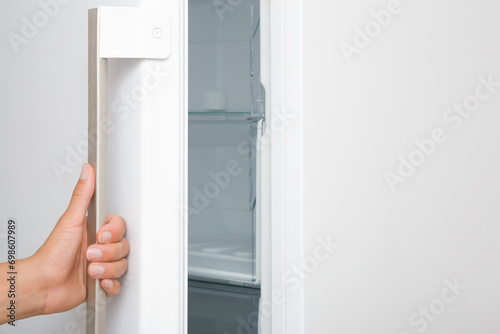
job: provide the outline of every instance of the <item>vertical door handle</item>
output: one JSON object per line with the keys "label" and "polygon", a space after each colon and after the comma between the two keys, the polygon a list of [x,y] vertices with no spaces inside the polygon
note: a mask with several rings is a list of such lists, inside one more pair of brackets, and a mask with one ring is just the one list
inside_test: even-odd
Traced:
{"label": "vertical door handle", "polygon": [[[165,10],[155,9],[116,7],[100,7],[89,10],[88,25],[88,150],[88,162],[93,165],[95,172],[95,192],[89,207],[87,229],[88,245],[96,243],[96,233],[105,224],[107,212],[107,129],[108,122],[107,109],[107,66],[108,58],[128,58],[167,59],[170,53],[170,24],[168,14]],[[93,279],[87,275],[87,334],[104,334],[106,329],[106,296],[100,285],[100,280]]]}

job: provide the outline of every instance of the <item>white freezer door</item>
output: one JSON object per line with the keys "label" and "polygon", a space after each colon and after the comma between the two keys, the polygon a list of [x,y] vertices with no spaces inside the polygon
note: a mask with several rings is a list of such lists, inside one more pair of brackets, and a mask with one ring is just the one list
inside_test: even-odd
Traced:
{"label": "white freezer door", "polygon": [[[307,260],[318,244],[318,237],[329,236],[341,246],[304,283],[304,333],[389,334],[494,334],[500,332],[500,260],[500,179],[499,132],[500,74],[499,20],[500,2],[467,0],[451,1],[345,1],[322,2],[322,6],[304,5],[304,26],[310,27],[304,35],[304,95],[303,138],[304,255]],[[346,57],[341,48],[346,43],[359,46],[357,29],[370,29],[379,23],[373,17],[395,7],[398,13],[367,46],[351,57]]]}
{"label": "white freezer door", "polygon": [[[0,78],[0,100],[2,104],[0,115],[0,150],[2,157],[0,169],[0,249],[5,249],[5,236],[8,218],[15,218],[18,223],[18,258],[29,257],[40,247],[65,209],[83,163],[87,161],[87,22],[89,9],[102,6],[160,8],[168,11],[171,24],[170,54],[167,60],[113,59],[108,60],[108,108],[109,112],[108,153],[108,212],[123,216],[128,224],[127,236],[131,245],[128,273],[122,278],[122,290],[118,296],[107,300],[107,333],[185,333],[186,284],[184,191],[185,187],[185,141],[186,127],[185,96],[184,1],[176,0],[74,1],[64,0],[7,0],[0,5]],[[85,304],[69,312],[18,321],[16,327],[2,326],[1,333],[85,333]],[[6,252],[0,250],[0,261],[6,261]]]}

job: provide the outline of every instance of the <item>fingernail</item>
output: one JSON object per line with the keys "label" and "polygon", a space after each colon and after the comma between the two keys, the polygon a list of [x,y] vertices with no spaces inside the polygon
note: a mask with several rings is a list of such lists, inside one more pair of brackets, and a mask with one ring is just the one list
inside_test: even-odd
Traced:
{"label": "fingernail", "polygon": [[103,255],[101,250],[97,248],[92,247],[87,250],[87,259],[91,261],[97,260],[103,256],[101,255]]}
{"label": "fingernail", "polygon": [[88,164],[84,164],[81,171],[80,179],[83,180],[87,179],[87,178],[89,174],[89,166]]}
{"label": "fingernail", "polygon": [[112,280],[106,280],[105,285],[107,289],[109,289],[113,288],[114,285]]}
{"label": "fingernail", "polygon": [[110,239],[111,241],[111,233],[107,231],[106,231],[102,233],[101,233],[99,237],[99,243],[105,243],[109,241]]}
{"label": "fingernail", "polygon": [[101,276],[104,272],[104,267],[99,265],[92,265],[90,269],[90,272],[91,276],[96,277]]}

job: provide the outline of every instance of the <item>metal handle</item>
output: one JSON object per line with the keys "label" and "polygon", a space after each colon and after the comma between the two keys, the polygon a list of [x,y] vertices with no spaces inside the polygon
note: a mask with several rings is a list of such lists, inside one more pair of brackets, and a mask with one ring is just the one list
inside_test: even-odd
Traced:
{"label": "metal handle", "polygon": [[[170,24],[166,11],[157,9],[128,8],[120,7],[101,7],[88,10],[88,126],[88,162],[93,165],[95,172],[95,192],[89,205],[87,231],[88,245],[96,243],[96,232],[106,223],[107,209],[107,69],[107,58],[135,58],[166,59],[170,53],[170,38],[169,34]],[[87,273],[87,334],[104,334],[106,330],[106,295],[100,284],[100,280],[91,278]]]}
{"label": "metal handle", "polygon": [[[88,45],[88,124],[89,128],[88,145],[88,162],[93,165],[95,172],[95,192],[90,203],[88,213],[87,231],[88,245],[96,244],[96,233],[104,224],[106,220],[107,210],[107,135],[105,125],[107,118],[107,59],[100,58],[99,41],[100,34],[99,30],[98,9],[89,10]],[[87,273],[87,334],[105,333],[106,325],[106,296],[100,284],[101,280],[91,278]]]}

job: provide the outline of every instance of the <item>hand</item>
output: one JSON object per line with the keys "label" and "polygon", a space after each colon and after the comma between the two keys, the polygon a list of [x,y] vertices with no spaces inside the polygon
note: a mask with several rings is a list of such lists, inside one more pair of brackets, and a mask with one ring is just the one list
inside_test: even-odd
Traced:
{"label": "hand", "polygon": [[36,266],[41,275],[44,288],[46,292],[45,304],[41,313],[48,314],[66,311],[79,305],[86,300],[86,285],[85,256],[89,261],[88,272],[91,277],[101,279],[101,285],[108,296],[116,295],[120,289],[119,277],[125,273],[129,265],[125,258],[129,252],[129,243],[124,237],[126,230],[126,223],[124,219],[115,215],[107,215],[106,224],[97,232],[97,239],[98,243],[87,247],[87,235],[86,231],[87,219],[86,215],[91,198],[94,192],[95,182],[94,170],[91,165],[85,164],[82,169],[82,173],[73,193],[69,206],[57,223],[51,234],[42,246],[32,257],[28,259],[32,266]]}

